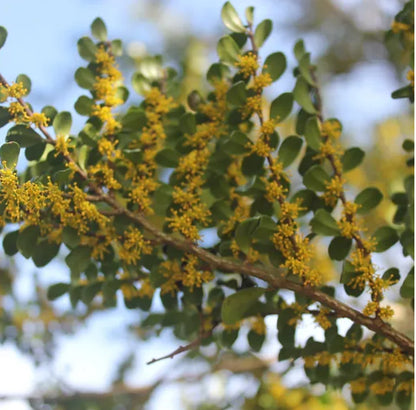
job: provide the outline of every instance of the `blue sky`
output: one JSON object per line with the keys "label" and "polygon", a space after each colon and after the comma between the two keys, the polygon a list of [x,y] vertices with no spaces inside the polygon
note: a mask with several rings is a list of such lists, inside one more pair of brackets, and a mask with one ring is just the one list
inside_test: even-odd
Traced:
{"label": "blue sky", "polygon": [[[0,24],[7,28],[9,35],[6,45],[0,52],[0,72],[10,81],[23,72],[32,78],[32,93],[29,99],[37,110],[48,104],[54,105],[59,111],[73,110],[73,102],[82,92],[72,79],[76,68],[86,63],[77,55],[76,40],[89,32],[89,24],[99,15],[106,23],[111,37],[126,40],[126,45],[133,41],[144,42],[151,53],[161,52],[163,45],[162,34],[157,30],[163,28],[165,34],[190,28],[197,35],[215,38],[221,34],[220,10],[224,0],[195,1],[185,0],[166,1],[171,13],[159,15],[160,27],[154,26],[144,20],[146,2],[130,0],[1,0]],[[137,342],[123,331],[125,325],[134,321],[134,313],[126,312],[122,304],[119,308],[93,318],[75,337],[61,337],[53,370],[75,388],[105,389],[110,381],[115,364]],[[345,131],[358,141],[362,141],[375,123],[390,115],[401,112],[407,103],[390,99],[390,92],[400,86],[391,68],[379,60],[359,64],[352,73],[338,77],[324,89],[325,108],[328,115],[341,117]],[[49,377],[49,369],[43,369],[40,373],[35,371],[32,364],[8,345],[0,348],[0,395],[8,393],[27,394],[34,390],[37,380]],[[143,363],[155,356],[164,355],[175,348],[175,342],[166,335],[160,339],[138,347],[138,366],[129,379],[132,384],[141,385],[149,383],[172,367],[170,360],[146,368]],[[276,33],[265,47],[265,52],[278,49],[290,54],[297,35],[290,33]],[[234,4],[241,13],[247,5],[256,3],[258,21],[269,16],[270,1],[236,0]],[[168,400],[172,403],[179,399],[178,388],[166,387],[152,402],[148,409],[155,409]],[[56,264],[41,271],[47,282],[66,278],[67,272]],[[20,280],[22,295],[29,285],[28,273],[34,271],[33,264],[20,258],[17,265],[25,271]],[[282,1],[289,8],[276,17],[275,26],[292,13],[302,13],[295,1]],[[314,36],[306,39],[307,46],[317,56],[322,49],[322,45]],[[282,86],[278,93],[289,90],[293,81],[288,71]],[[28,409],[21,402],[14,405],[0,403],[0,409]],[[277,347],[271,344],[264,354],[271,357],[276,355]],[[8,377],[1,369],[15,368],[15,373]]]}

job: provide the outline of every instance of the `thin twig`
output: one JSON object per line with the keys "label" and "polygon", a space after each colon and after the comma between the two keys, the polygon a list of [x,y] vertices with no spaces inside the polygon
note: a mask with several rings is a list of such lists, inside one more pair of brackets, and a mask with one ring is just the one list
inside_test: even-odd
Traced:
{"label": "thin twig", "polygon": [[187,345],[181,346],[180,346],[175,350],[169,354],[158,358],[155,358],[145,364],[149,365],[154,363],[160,361],[167,359],[171,359],[175,357],[175,356],[179,354],[193,349],[199,346],[200,346],[201,342],[212,334],[212,330],[208,332],[202,333],[199,337],[192,342]]}

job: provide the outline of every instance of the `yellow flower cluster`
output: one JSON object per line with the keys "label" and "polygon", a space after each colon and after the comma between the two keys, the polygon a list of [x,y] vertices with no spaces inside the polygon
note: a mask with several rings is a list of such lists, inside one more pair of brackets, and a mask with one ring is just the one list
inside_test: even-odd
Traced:
{"label": "yellow flower cluster", "polygon": [[241,109],[242,118],[245,119],[249,118],[253,113],[256,113],[261,114],[262,110],[262,98],[261,94],[256,94],[258,95],[251,96],[247,98],[245,103],[243,107]]}
{"label": "yellow flower cluster", "polygon": [[118,143],[118,140],[112,141],[111,140],[102,138],[98,142],[98,151],[104,156],[106,156],[109,161],[113,161],[120,158],[121,156],[121,151],[115,147]]}
{"label": "yellow flower cluster", "polygon": [[349,201],[344,203],[343,208],[341,219],[337,223],[342,235],[347,238],[354,238],[358,236],[360,231],[364,228],[362,226],[356,219],[356,213],[359,205]]}
{"label": "yellow flower cluster", "polygon": [[[218,81],[214,85],[214,89],[215,101],[211,101],[207,104],[205,114],[210,118],[206,123],[196,125],[196,132],[191,135],[185,135],[186,140],[185,145],[189,146],[193,148],[190,152],[179,159],[179,163],[175,172],[182,180],[179,186],[175,187],[173,195],[173,202],[180,207],[172,211],[172,215],[168,219],[170,228],[174,231],[180,233],[192,241],[197,241],[200,237],[197,225],[205,226],[209,223],[210,212],[207,206],[201,199],[202,187],[205,182],[203,178],[210,156],[210,142],[221,136],[223,132],[223,126],[222,124],[226,110],[226,88],[223,83]],[[204,110],[205,104],[201,104],[200,108]]]}
{"label": "yellow flower cluster", "polygon": [[265,88],[271,84],[272,84],[272,79],[269,73],[263,73],[258,75],[253,78],[253,88],[256,92],[260,92]]}
{"label": "yellow flower cluster", "polygon": [[266,327],[264,319],[262,316],[257,316],[251,320],[251,330],[256,333],[260,335],[265,335],[266,333]]}
{"label": "yellow flower cluster", "polygon": [[112,169],[108,163],[101,163],[101,162],[94,165],[88,167],[88,174],[105,187],[110,190],[117,190],[121,189],[122,185],[117,181],[115,177],[113,167]]}
{"label": "yellow flower cluster", "polygon": [[118,252],[120,259],[129,265],[134,264],[139,260],[142,254],[147,254],[151,253],[151,249],[149,241],[145,240],[140,230],[134,227],[129,227],[124,233],[122,238],[120,242],[121,246]]}
{"label": "yellow flower cluster", "polygon": [[319,312],[318,315],[315,316],[314,319],[324,330],[329,329],[332,325],[328,318],[328,313],[331,311],[327,308],[321,307]]}
{"label": "yellow flower cluster", "polygon": [[325,203],[331,206],[335,206],[338,200],[341,196],[343,193],[343,186],[346,182],[345,179],[337,175],[335,175],[335,176],[325,183],[325,191],[323,195],[323,200],[324,198]]}
{"label": "yellow flower cluster", "polygon": [[164,277],[169,278],[165,283],[161,285],[161,295],[169,293],[173,295],[177,293],[180,290],[179,285],[181,284],[187,287],[192,291],[196,287],[201,287],[203,283],[206,283],[214,279],[214,274],[210,271],[202,271],[198,269],[199,262],[197,256],[190,254],[186,254],[180,261],[166,261],[161,264],[162,273]]}
{"label": "yellow flower cluster", "polygon": [[115,131],[120,128],[120,124],[113,116],[112,109],[117,106],[123,104],[123,100],[117,97],[117,89],[122,83],[122,73],[118,70],[115,59],[110,50],[108,50],[103,46],[99,46],[95,56],[95,60],[98,66],[98,75],[93,87],[94,95],[94,99],[96,103],[93,107],[92,114],[98,117],[104,124],[104,134],[109,135],[114,134]]}
{"label": "yellow flower cluster", "polygon": [[243,76],[244,78],[248,78],[255,75],[257,70],[259,67],[258,59],[256,55],[254,53],[250,52],[245,55],[241,55],[239,58],[239,61],[235,63],[236,67],[240,68],[239,69],[239,71]]}
{"label": "yellow flower cluster", "polygon": [[64,155],[65,156],[69,156],[68,143],[66,136],[62,135],[58,135],[56,136],[55,151],[55,156],[57,156],[60,154]]}
{"label": "yellow flower cluster", "polygon": [[384,377],[383,379],[374,383],[370,385],[370,391],[374,394],[379,395],[383,395],[387,393],[394,391],[395,381],[393,378],[388,377]]}
{"label": "yellow flower cluster", "polygon": [[162,116],[167,113],[176,106],[172,98],[164,95],[159,89],[154,87],[145,95],[145,112],[147,119],[147,125],[143,128],[139,140],[131,142],[129,146],[130,149],[140,148],[143,153],[143,158],[140,164],[136,164],[131,161],[125,160],[127,166],[126,177],[131,178],[131,189],[129,196],[133,202],[139,207],[139,211],[148,214],[152,214],[151,203],[152,203],[151,196],[159,185],[154,177],[157,169],[157,165],[155,161],[155,156],[163,147],[163,143],[166,138]]}
{"label": "yellow flower cluster", "polygon": [[153,294],[154,294],[155,290],[151,284],[149,278],[144,278],[146,279],[141,280],[140,284],[140,288],[138,291],[138,296],[143,297],[152,298]]}

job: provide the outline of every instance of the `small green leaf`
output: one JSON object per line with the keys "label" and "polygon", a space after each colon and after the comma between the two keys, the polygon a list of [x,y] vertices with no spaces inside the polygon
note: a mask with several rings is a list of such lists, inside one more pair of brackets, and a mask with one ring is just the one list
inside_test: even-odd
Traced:
{"label": "small green leaf", "polygon": [[207,75],[207,80],[212,84],[216,82],[217,81],[221,80],[225,77],[230,73],[230,69],[225,65],[221,63],[213,63],[208,70]]}
{"label": "small green leaf", "polygon": [[103,282],[98,281],[93,283],[89,284],[83,288],[82,292],[81,297],[82,302],[88,305],[92,302],[95,296],[100,292],[102,288]]}
{"label": "small green leaf", "polygon": [[121,119],[122,126],[124,130],[136,131],[141,130],[145,126],[147,122],[147,118],[145,113],[143,109],[135,107],[131,107],[127,112]]}
{"label": "small green leaf", "polygon": [[72,117],[69,111],[62,111],[64,112],[59,112],[55,117],[53,121],[53,127],[56,135],[66,136],[69,135],[72,124]]}
{"label": "small green leaf", "polygon": [[115,56],[119,57],[120,56],[123,54],[123,50],[122,41],[119,39],[115,39],[111,41],[111,50],[114,55]]}
{"label": "small green leaf", "polygon": [[7,38],[7,34],[8,34],[6,29],[2,26],[0,26],[0,50],[4,45],[5,43]]}
{"label": "small green leaf", "polygon": [[352,240],[348,238],[338,236],[333,238],[328,248],[328,253],[331,259],[334,260],[341,261],[345,259],[348,255],[352,245]]}
{"label": "small green leaf", "polygon": [[87,37],[82,37],[82,38],[78,40],[77,46],[79,55],[84,59],[90,62],[94,61],[95,60],[95,56],[98,50],[97,46],[94,43],[91,38]]}
{"label": "small green leaf", "polygon": [[299,62],[302,58],[306,52],[303,40],[298,40],[295,45],[294,48],[294,52],[295,56],[298,61]]}
{"label": "small green leaf", "polygon": [[302,57],[299,62],[299,66],[298,67],[300,72],[302,76],[310,85],[315,86],[316,84],[311,74],[310,53],[305,53]]}
{"label": "small green leaf", "polygon": [[412,268],[409,272],[402,285],[400,289],[400,295],[404,298],[414,298],[414,268]]}
{"label": "small green leaf", "polygon": [[221,12],[221,16],[224,24],[228,29],[234,32],[240,33],[244,33],[246,30],[239,16],[235,9],[231,4],[231,3],[227,1],[224,5]]}
{"label": "small green leaf", "polygon": [[178,165],[179,161],[179,155],[177,152],[170,148],[165,148],[160,151],[156,154],[155,161],[160,165],[164,167],[173,168],[174,168]]}
{"label": "small green leaf", "polygon": [[344,288],[347,294],[351,296],[357,297],[362,294],[364,290],[364,286],[359,286],[353,282],[355,278],[361,275],[361,273],[355,271],[355,267],[348,261],[344,261],[343,266],[342,275],[341,273],[340,283],[344,284]]}
{"label": "small green leaf", "polygon": [[313,217],[310,222],[311,228],[314,233],[326,236],[330,236],[339,235],[339,229],[336,221],[329,212],[323,209],[318,209],[315,213]]}
{"label": "small green leaf", "polygon": [[79,67],[76,71],[74,76],[77,83],[80,87],[85,89],[92,90],[96,81],[96,77],[93,72],[89,69],[84,67]]}
{"label": "small green leaf", "polygon": [[245,102],[247,98],[247,95],[246,84],[242,81],[235,83],[228,91],[226,95],[227,101],[229,103],[232,105],[237,106],[242,106]]}
{"label": "small green leaf", "polygon": [[263,295],[266,289],[255,287],[251,287],[239,291],[227,297],[224,301],[222,305],[221,313],[221,317],[224,324],[230,325],[234,324],[245,317],[245,315],[250,308],[258,301],[259,297]]}
{"label": "small green leaf", "polygon": [[403,254],[404,256],[408,256],[410,255],[414,260],[414,234],[413,229],[405,229],[400,236],[400,242],[403,248]]}
{"label": "small green leaf", "polygon": [[411,140],[407,139],[405,140],[404,140],[402,144],[402,148],[407,152],[411,152],[414,151],[414,142]]}
{"label": "small green leaf", "polygon": [[63,228],[62,235],[62,239],[63,243],[69,247],[71,249],[79,245],[80,241],[80,238],[76,229],[66,226]]}
{"label": "small green leaf", "polygon": [[309,92],[309,87],[306,81],[300,76],[299,76],[296,83],[293,93],[295,101],[308,113],[313,114],[317,113],[316,109],[312,102]]}
{"label": "small green leaf", "polygon": [[59,251],[60,245],[55,243],[51,243],[47,240],[44,240],[38,243],[34,248],[32,257],[35,265],[38,267],[42,267],[47,265],[53,258],[55,258]]}
{"label": "small green leaf", "polygon": [[319,124],[318,119],[315,115],[306,121],[304,133],[305,139],[309,147],[310,147],[316,151],[320,151],[320,146],[322,142],[321,133]]}
{"label": "small green leaf", "polygon": [[364,151],[357,147],[353,147],[345,151],[341,159],[344,173],[345,172],[347,172],[355,168],[359,165],[360,165],[363,160],[365,155]]}
{"label": "small green leaf", "polygon": [[92,99],[84,95],[83,95],[79,97],[75,103],[74,107],[77,113],[84,116],[90,116],[92,112],[92,108],[95,103]]}
{"label": "small green leaf", "polygon": [[69,253],[65,259],[66,263],[70,269],[72,274],[76,277],[81,273],[85,271],[90,263],[92,248],[85,246],[78,246]]}
{"label": "small green leaf", "polygon": [[254,42],[257,48],[259,48],[262,46],[269,36],[272,30],[272,22],[270,19],[266,19],[259,23],[255,30],[254,37]]}
{"label": "small green leaf", "polygon": [[27,160],[32,161],[38,161],[42,156],[45,150],[46,146],[46,142],[42,142],[26,148],[25,151],[25,156]]}
{"label": "small green leaf", "polygon": [[[398,269],[396,268],[391,268],[387,270],[386,270],[383,275],[382,278],[383,280],[388,281],[392,284],[393,284],[397,283],[400,279],[400,273]],[[412,298],[413,296],[413,291],[412,293]]]}
{"label": "small green leaf", "polygon": [[239,61],[239,57],[241,53],[241,51],[234,39],[230,36],[223,36],[219,41],[217,47],[217,52],[220,59],[226,63],[233,65]]}
{"label": "small green leaf", "polygon": [[225,153],[232,155],[239,155],[248,152],[250,148],[249,148],[252,143],[250,139],[243,133],[239,131],[233,131],[229,138],[225,139],[222,148]]}
{"label": "small green leaf", "polygon": [[383,199],[383,195],[379,189],[373,187],[369,187],[360,192],[355,199],[356,204],[360,205],[356,213],[362,214],[366,213],[377,206],[381,201]]}
{"label": "small green leaf", "polygon": [[265,340],[265,334],[259,334],[252,330],[250,330],[247,336],[247,338],[250,348],[256,352],[259,352],[261,349]]}
{"label": "small green leaf", "polygon": [[8,142],[4,144],[0,147],[0,153],[1,163],[5,162],[6,163],[6,167],[10,168],[14,168],[16,166],[18,159],[20,151],[20,147],[19,144],[13,141],[14,142]]}
{"label": "small green leaf", "polygon": [[194,114],[187,112],[189,113],[186,113],[180,117],[179,123],[181,131],[185,134],[194,134],[196,131],[196,119]]}
{"label": "small green leaf", "polygon": [[59,283],[52,285],[48,288],[47,295],[48,300],[52,301],[62,296],[66,293],[69,292],[70,288],[71,285],[67,283]]}
{"label": "small green leaf", "polygon": [[31,257],[38,238],[40,235],[40,230],[38,226],[31,225],[20,231],[16,241],[17,247],[22,255],[27,258]]}
{"label": "small green leaf", "polygon": [[250,247],[252,239],[252,235],[258,226],[260,221],[256,216],[255,218],[249,218],[240,223],[237,227],[235,234],[235,239],[238,245],[243,252],[247,253]]}
{"label": "small green leaf", "polygon": [[25,96],[29,94],[31,90],[31,82],[30,78],[27,75],[23,74],[19,74],[16,79],[16,83],[22,83],[24,88],[26,89]]}
{"label": "small green leaf", "polygon": [[271,103],[270,110],[270,118],[278,122],[281,122],[288,117],[292,110],[293,104],[293,93],[284,93],[279,96]]}
{"label": "small green leaf", "polygon": [[278,154],[278,160],[282,163],[284,168],[288,167],[297,157],[301,149],[303,143],[302,139],[297,136],[288,136],[282,143],[279,149]]}
{"label": "small green leaf", "polygon": [[262,71],[264,73],[268,73],[272,79],[273,82],[277,80],[283,74],[285,70],[287,65],[286,58],[284,54],[280,52],[276,52],[268,56],[265,61]]}
{"label": "small green leaf", "polygon": [[100,41],[106,41],[107,39],[107,29],[105,25],[105,24],[101,18],[97,18],[92,22],[91,27],[91,31],[93,36]]}
{"label": "small green leaf", "polygon": [[259,175],[263,172],[264,158],[259,156],[256,154],[252,154],[248,156],[247,156],[243,159],[242,166],[242,171],[244,175],[248,176]]}
{"label": "small green leaf", "polygon": [[6,137],[6,142],[14,141],[18,143],[21,148],[29,147],[43,141],[42,137],[38,134],[31,128],[21,124],[14,126],[8,130]]}
{"label": "small green leaf", "polygon": [[3,242],[3,248],[6,255],[11,256],[15,255],[18,251],[17,244],[17,239],[19,234],[19,230],[18,230],[7,233],[4,237]]}
{"label": "small green leaf", "polygon": [[399,239],[398,235],[396,230],[389,226],[385,226],[378,229],[373,235],[373,236],[377,243],[376,248],[374,252],[384,252],[395,244]]}
{"label": "small green leaf", "polygon": [[132,84],[133,88],[137,94],[144,96],[151,88],[151,84],[148,79],[145,78],[143,74],[139,72],[135,72],[132,77]]}
{"label": "small green leaf", "polygon": [[8,108],[4,107],[0,107],[0,128],[8,124],[12,117],[9,112]]}
{"label": "small green leaf", "polygon": [[324,169],[319,165],[313,165],[306,171],[303,177],[303,182],[306,187],[311,189],[315,191],[325,191],[326,187],[325,182],[328,182],[330,179],[330,177]]}
{"label": "small green leaf", "polygon": [[247,20],[248,23],[252,25],[254,21],[254,7],[250,6],[246,8],[245,12],[245,16]]}
{"label": "small green leaf", "polygon": [[392,91],[391,97],[394,99],[409,98],[409,99],[413,97],[413,87],[410,85],[408,85],[396,90],[393,93]]}

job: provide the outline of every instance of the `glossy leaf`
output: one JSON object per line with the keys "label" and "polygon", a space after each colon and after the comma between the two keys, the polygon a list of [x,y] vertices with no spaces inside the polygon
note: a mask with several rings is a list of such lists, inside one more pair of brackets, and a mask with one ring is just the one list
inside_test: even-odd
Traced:
{"label": "glossy leaf", "polygon": [[309,87],[307,83],[303,78],[299,76],[296,83],[293,93],[295,101],[308,113],[313,114],[317,113],[316,109],[312,102],[309,92]]}
{"label": "glossy leaf", "polygon": [[240,33],[244,33],[246,30],[239,16],[235,9],[230,2],[227,1],[224,5],[221,12],[221,16],[224,24],[228,29],[234,32]]}
{"label": "glossy leaf", "polygon": [[347,172],[355,168],[361,164],[363,160],[365,155],[364,151],[357,147],[353,147],[346,150],[343,155],[341,159],[344,173],[345,172]]}
{"label": "glossy leaf", "polygon": [[36,132],[31,128],[27,127],[24,125],[19,124],[14,126],[8,130],[6,137],[6,141],[9,142],[14,141],[18,143],[21,148],[24,148],[32,146],[38,143],[43,141],[42,137]]}
{"label": "glossy leaf", "polygon": [[245,102],[247,98],[247,94],[246,85],[243,81],[241,81],[234,84],[233,85],[228,91],[226,96],[227,100],[227,102],[235,106],[242,106]]}
{"label": "glossy leaf", "polygon": [[378,229],[373,235],[373,236],[377,243],[376,247],[374,252],[384,252],[395,244],[399,239],[397,232],[393,227],[385,226]]}
{"label": "glossy leaf", "polygon": [[83,38],[79,39],[77,44],[78,50],[79,55],[84,59],[90,62],[95,60],[95,56],[98,49],[96,45],[94,43],[91,38],[87,37],[81,37]]}
{"label": "glossy leaf", "polygon": [[249,309],[253,306],[264,293],[266,289],[255,287],[245,289],[241,290],[227,297],[224,301],[222,305],[221,313],[221,317],[224,324],[230,325],[234,324],[245,317],[245,315]]}
{"label": "glossy leaf", "polygon": [[309,146],[316,151],[320,151],[320,146],[322,142],[321,133],[319,124],[318,119],[315,115],[306,121],[304,133],[305,138],[308,145]]}
{"label": "glossy leaf", "polygon": [[2,26],[0,26],[0,50],[4,45],[5,43],[7,38],[7,34],[8,34],[6,29]]}
{"label": "glossy leaf", "polygon": [[220,59],[226,63],[230,64],[234,64],[239,61],[239,57],[241,53],[240,49],[235,41],[232,37],[228,36],[223,36],[219,41],[217,47],[217,52]]}
{"label": "glossy leaf", "polygon": [[293,104],[293,93],[284,93],[279,96],[271,103],[270,110],[270,118],[278,122],[281,122],[287,118],[290,114],[292,110]]}
{"label": "glossy leaf", "polygon": [[257,48],[259,48],[262,46],[269,36],[272,30],[272,25],[273,27],[272,21],[269,19],[265,19],[267,20],[264,20],[258,24],[255,30],[254,37],[254,42]]}
{"label": "glossy leaf", "polygon": [[278,160],[282,163],[284,168],[288,167],[296,158],[300,151],[303,143],[302,139],[296,136],[288,136],[282,143],[279,149],[278,154]]}
{"label": "glossy leaf", "polygon": [[326,236],[330,236],[339,235],[339,229],[336,221],[329,212],[323,209],[318,209],[314,215],[310,222],[311,228],[314,233]]}
{"label": "glossy leaf", "polygon": [[64,295],[64,294],[69,292],[70,288],[71,285],[67,283],[57,283],[55,284],[50,286],[47,291],[47,298],[52,301]]}
{"label": "glossy leaf", "polygon": [[377,206],[383,199],[383,195],[379,189],[373,187],[369,187],[360,192],[355,199],[355,203],[359,205],[357,213],[362,214],[366,213]]}
{"label": "glossy leaf", "polygon": [[330,177],[324,169],[319,165],[314,165],[308,169],[305,173],[303,177],[303,182],[306,187],[311,189],[315,191],[324,191],[326,187],[325,182],[328,182],[330,179]]}
{"label": "glossy leaf", "polygon": [[286,58],[284,54],[280,52],[276,52],[268,56],[265,61],[262,71],[264,73],[268,73],[272,79],[273,82],[280,78],[280,77],[284,72],[286,68],[287,64],[286,62]]}
{"label": "glossy leaf", "polygon": [[107,39],[107,29],[105,25],[105,24],[101,18],[97,18],[92,22],[91,26],[91,30],[92,34],[97,40],[102,41],[106,41]]}
{"label": "glossy leaf", "polygon": [[0,128],[8,124],[12,117],[9,112],[8,108],[4,107],[0,107]]}
{"label": "glossy leaf", "polygon": [[78,85],[82,88],[90,90],[93,89],[94,85],[96,82],[96,77],[93,72],[89,69],[84,67],[81,67],[76,70],[75,75],[75,79]]}
{"label": "glossy leaf", "polygon": [[20,147],[18,143],[14,142],[7,142],[0,147],[0,158],[2,163],[5,163],[8,168],[13,168],[16,166],[18,159],[20,151]]}
{"label": "glossy leaf", "polygon": [[72,117],[70,113],[71,112],[63,111],[57,114],[54,119],[53,123],[53,127],[56,134],[57,135],[65,136],[69,135],[72,124]]}
{"label": "glossy leaf", "polygon": [[341,236],[337,236],[331,240],[330,244],[328,248],[328,253],[331,259],[335,260],[340,261],[344,260],[348,255],[352,245],[352,240]]}

